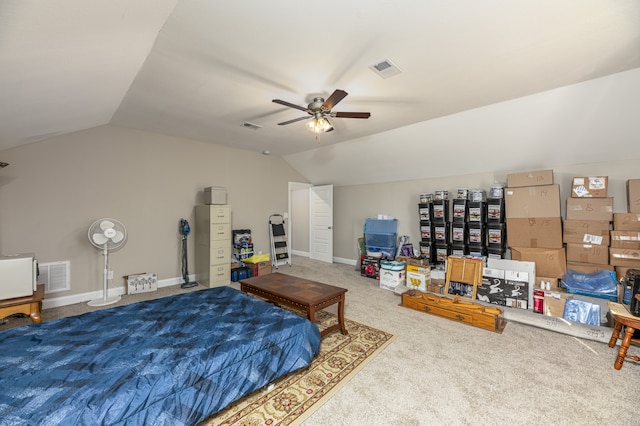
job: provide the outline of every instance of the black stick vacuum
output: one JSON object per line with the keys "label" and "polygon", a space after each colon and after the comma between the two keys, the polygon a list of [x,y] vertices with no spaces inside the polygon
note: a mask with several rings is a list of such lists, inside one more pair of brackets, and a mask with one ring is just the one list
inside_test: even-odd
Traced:
{"label": "black stick vacuum", "polygon": [[194,281],[189,281],[188,265],[187,252],[187,237],[190,231],[190,227],[188,221],[185,219],[181,219],[180,224],[180,232],[182,235],[182,268],[183,282],[180,287],[184,289],[194,287],[198,285],[198,283]]}

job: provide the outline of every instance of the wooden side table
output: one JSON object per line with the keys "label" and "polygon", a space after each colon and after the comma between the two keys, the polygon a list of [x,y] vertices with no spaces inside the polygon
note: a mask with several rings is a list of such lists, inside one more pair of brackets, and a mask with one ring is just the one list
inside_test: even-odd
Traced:
{"label": "wooden side table", "polygon": [[41,312],[42,308],[42,301],[44,298],[44,284],[39,284],[36,291],[32,296],[28,296],[10,299],[7,299],[0,301],[0,319],[5,318],[8,316],[18,313],[29,315],[33,323],[40,323],[42,320]]}
{"label": "wooden side table", "polygon": [[614,366],[615,370],[620,370],[625,359],[627,358],[640,363],[640,357],[628,355],[627,352],[631,342],[640,344],[640,339],[633,339],[634,330],[640,329],[640,317],[633,316],[625,306],[621,304],[609,301],[608,305],[611,314],[616,323],[613,333],[609,342],[609,347],[613,348],[615,346],[620,334],[623,325],[627,326],[626,327],[623,340],[622,340]]}

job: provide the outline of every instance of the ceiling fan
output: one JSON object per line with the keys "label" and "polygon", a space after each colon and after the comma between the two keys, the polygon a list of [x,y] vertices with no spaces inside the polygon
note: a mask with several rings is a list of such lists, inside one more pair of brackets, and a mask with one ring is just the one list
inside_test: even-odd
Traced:
{"label": "ceiling fan", "polygon": [[[335,130],[327,118],[327,117],[344,118],[354,118],[367,119],[372,115],[368,112],[332,112],[332,108],[349,94],[344,90],[336,89],[326,100],[321,97],[315,97],[311,103],[305,108],[279,99],[272,99],[273,102],[292,108],[298,109],[305,112],[314,118],[307,123],[307,127],[314,133],[323,133]],[[285,125],[310,118],[306,116],[279,123],[277,125]]]}

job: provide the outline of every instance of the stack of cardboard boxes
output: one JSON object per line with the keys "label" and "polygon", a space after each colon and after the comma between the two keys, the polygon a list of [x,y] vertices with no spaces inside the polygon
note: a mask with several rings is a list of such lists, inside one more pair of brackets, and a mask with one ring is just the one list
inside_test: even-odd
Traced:
{"label": "stack of cardboard boxes", "polygon": [[550,282],[550,289],[558,288],[558,280],[562,278],[566,272],[566,253],[563,245],[562,222],[560,204],[560,190],[559,185],[553,183],[553,170],[543,170],[512,174],[507,175],[507,187],[505,191],[505,201],[508,242],[513,260],[535,262],[536,268],[536,288],[541,288],[540,281]]}
{"label": "stack of cardboard boxes", "polygon": [[613,214],[613,229],[611,232],[610,245],[609,262],[615,269],[618,282],[626,277],[628,269],[640,269],[640,179],[631,179],[627,181],[627,213],[617,213]]}
{"label": "stack of cardboard boxes", "polygon": [[613,271],[613,267],[609,264],[609,251],[610,239],[609,234],[613,217],[613,197],[608,197],[608,176],[593,176],[589,177],[573,177],[571,195],[566,201],[566,219],[564,225],[563,240],[566,244],[567,258],[567,268],[578,272],[591,273],[601,270],[608,270]]}

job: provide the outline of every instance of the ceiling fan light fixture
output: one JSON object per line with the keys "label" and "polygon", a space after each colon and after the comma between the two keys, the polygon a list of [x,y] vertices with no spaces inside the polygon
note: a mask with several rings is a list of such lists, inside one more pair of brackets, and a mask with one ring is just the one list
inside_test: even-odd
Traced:
{"label": "ceiling fan light fixture", "polygon": [[332,129],[331,123],[324,117],[320,115],[318,115],[306,124],[306,125],[309,130],[317,134],[324,133]]}

